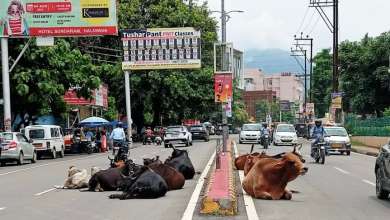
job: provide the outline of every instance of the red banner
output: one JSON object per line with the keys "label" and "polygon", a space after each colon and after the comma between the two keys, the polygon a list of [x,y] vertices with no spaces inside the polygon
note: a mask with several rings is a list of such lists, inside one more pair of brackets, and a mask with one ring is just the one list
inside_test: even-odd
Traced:
{"label": "red banner", "polygon": [[71,2],[38,2],[36,3],[28,3],[26,4],[26,8],[27,12],[32,13],[59,13],[70,12],[72,11],[72,7]]}
{"label": "red banner", "polygon": [[80,105],[84,106],[87,105],[100,106],[106,108],[108,107],[108,90],[107,86],[103,85],[98,89],[94,90],[91,95],[92,95],[92,99],[86,99],[82,97],[78,97],[75,89],[70,89],[65,93],[64,97],[64,101],[69,105]]}
{"label": "red banner", "polygon": [[215,74],[214,79],[214,86],[215,98],[215,102],[221,103],[226,103],[230,100],[229,99],[231,100],[233,93],[232,86],[233,88],[233,83],[232,74],[230,73],[222,74]]}
{"label": "red banner", "polygon": [[100,35],[116,35],[117,33],[117,28],[114,26],[102,27],[104,26],[97,26],[95,27],[56,27],[40,28],[36,28],[32,27],[29,29],[31,37],[32,36],[70,36],[68,35],[75,36],[79,36]]}

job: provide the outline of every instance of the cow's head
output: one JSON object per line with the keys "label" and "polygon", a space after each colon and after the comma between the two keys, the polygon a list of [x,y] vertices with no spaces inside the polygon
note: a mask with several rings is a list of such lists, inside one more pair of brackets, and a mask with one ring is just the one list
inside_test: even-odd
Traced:
{"label": "cow's head", "polygon": [[128,160],[125,162],[125,166],[122,169],[122,174],[125,176],[130,176],[138,172],[139,170],[142,166],[140,165],[135,164],[132,160]]}
{"label": "cow's head", "polygon": [[159,160],[159,156],[154,157],[156,158],[144,158],[143,160],[143,164],[146,166],[153,164],[162,164],[162,162],[163,161]]}
{"label": "cow's head", "polygon": [[171,156],[171,159],[179,157],[183,155],[184,155],[188,156],[188,152],[185,150],[181,150],[174,148],[172,149],[174,149]]}
{"label": "cow's head", "polygon": [[308,170],[308,168],[304,166],[304,159],[296,152],[288,152],[290,153],[286,153],[282,158],[282,159],[285,163],[287,174],[289,181],[290,181],[294,180],[297,176],[306,174]]}
{"label": "cow's head", "polygon": [[77,173],[81,172],[82,171],[78,169],[74,166],[70,166],[68,170],[68,177],[70,177],[76,174]]}

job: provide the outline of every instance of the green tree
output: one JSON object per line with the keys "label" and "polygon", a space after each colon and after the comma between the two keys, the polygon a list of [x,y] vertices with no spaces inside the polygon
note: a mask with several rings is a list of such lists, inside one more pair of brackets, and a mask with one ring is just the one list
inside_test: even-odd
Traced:
{"label": "green tree", "polygon": [[316,55],[313,59],[314,63],[313,74],[313,88],[311,88],[313,97],[313,101],[315,104],[315,110],[316,116],[320,118],[324,117],[326,112],[328,112],[329,107],[331,99],[332,83],[332,56],[329,49],[324,49]]}

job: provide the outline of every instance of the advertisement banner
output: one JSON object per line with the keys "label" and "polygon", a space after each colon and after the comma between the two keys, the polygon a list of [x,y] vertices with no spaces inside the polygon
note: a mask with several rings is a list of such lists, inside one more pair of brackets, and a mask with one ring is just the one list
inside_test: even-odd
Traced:
{"label": "advertisement banner", "polygon": [[15,37],[40,36],[44,37],[63,36],[90,36],[113,35],[117,35],[117,27],[116,0],[0,0],[0,37]]}
{"label": "advertisement banner", "polygon": [[280,110],[283,111],[291,111],[291,105],[290,101],[286,100],[281,100],[280,103]]}
{"label": "advertisement banner", "polygon": [[214,77],[214,86],[215,98],[215,102],[220,103],[226,103],[230,100],[232,99],[233,91],[232,92],[233,82],[232,75],[231,73],[227,73],[225,74],[215,74]]}
{"label": "advertisement banner", "polygon": [[226,113],[226,117],[231,118],[232,116],[232,100],[229,98],[228,102],[224,105],[225,113]]}
{"label": "advertisement banner", "polygon": [[69,105],[91,106],[98,106],[106,108],[108,107],[108,89],[106,85],[101,85],[100,87],[92,92],[92,97],[91,99],[87,99],[82,97],[78,97],[77,94],[76,90],[74,88],[70,89],[65,93],[64,97],[64,101]]}
{"label": "advertisement banner", "polygon": [[331,108],[336,109],[342,109],[342,95],[344,94],[340,93],[332,93],[332,104]]}
{"label": "advertisement banner", "polygon": [[158,28],[139,30],[121,30],[120,32],[123,43],[124,55],[122,65],[122,70],[144,70],[167,69],[190,69],[201,68],[201,33],[193,28],[191,27],[186,27],[182,28]]}

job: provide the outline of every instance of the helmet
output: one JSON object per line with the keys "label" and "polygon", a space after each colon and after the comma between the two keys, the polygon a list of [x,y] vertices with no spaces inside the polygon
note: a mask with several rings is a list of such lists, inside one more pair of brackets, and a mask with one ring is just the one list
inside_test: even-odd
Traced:
{"label": "helmet", "polygon": [[316,126],[318,127],[322,125],[322,121],[320,120],[316,120],[315,123]]}
{"label": "helmet", "polygon": [[122,128],[123,126],[122,122],[118,122],[117,127]]}
{"label": "helmet", "polygon": [[266,127],[267,129],[268,125],[267,123],[263,123],[262,125],[265,129]]}

